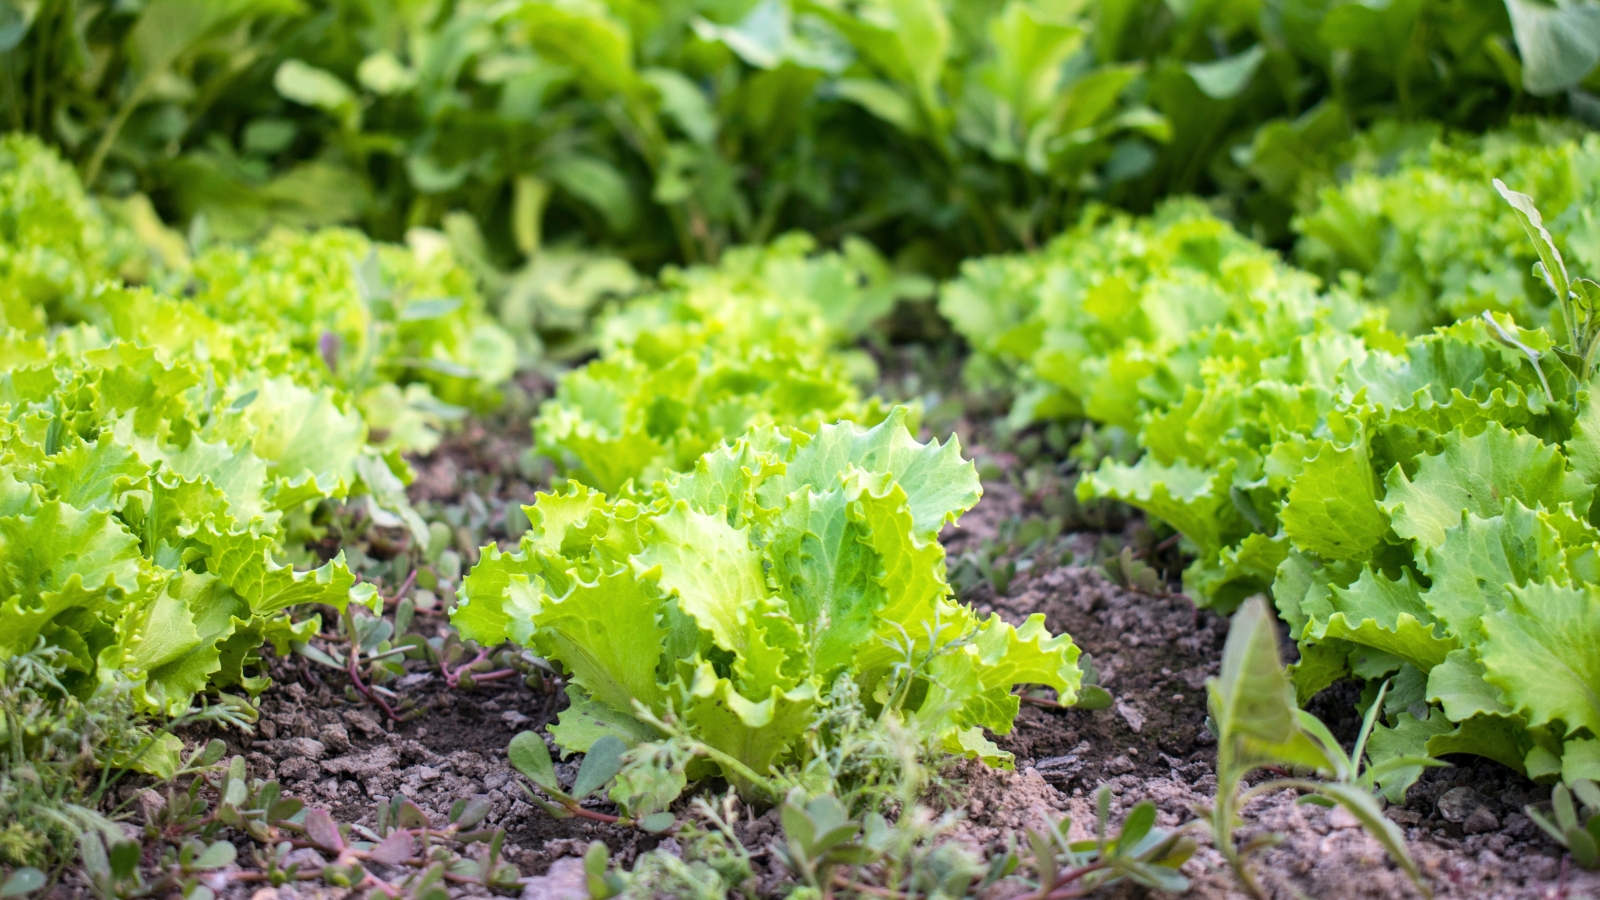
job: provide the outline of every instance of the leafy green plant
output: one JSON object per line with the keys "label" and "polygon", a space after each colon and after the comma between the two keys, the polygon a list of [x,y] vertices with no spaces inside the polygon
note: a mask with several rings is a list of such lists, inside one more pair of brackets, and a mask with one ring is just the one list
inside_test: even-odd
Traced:
{"label": "leafy green plant", "polygon": [[1436,125],[1387,125],[1360,137],[1347,165],[1355,173],[1339,184],[1322,189],[1293,222],[1299,237],[1294,254],[1300,265],[1333,280],[1355,273],[1362,277],[1347,282],[1364,297],[1389,309],[1391,327],[1413,334],[1486,312],[1507,313],[1524,326],[1546,325],[1555,309],[1550,293],[1529,270],[1538,257],[1522,236],[1517,216],[1491,188],[1496,177],[1535,196],[1550,215],[1547,225],[1559,247],[1591,271],[1600,263],[1592,254],[1594,194],[1600,187],[1597,162],[1600,145],[1564,120],[1529,120],[1479,137],[1440,132]]}
{"label": "leafy green plant", "polygon": [[[1209,727],[1217,738],[1217,793],[1204,823],[1214,842],[1249,895],[1264,900],[1267,896],[1248,866],[1248,854],[1276,841],[1271,835],[1258,835],[1241,847],[1233,835],[1240,826],[1239,810],[1253,797],[1287,788],[1304,792],[1309,801],[1344,807],[1379,842],[1425,896],[1433,896],[1406,849],[1403,832],[1384,816],[1371,790],[1377,770],[1364,776],[1359,770],[1361,748],[1373,725],[1373,712],[1369,712],[1354,752],[1347,755],[1322,723],[1296,706],[1293,688],[1280,660],[1275,617],[1261,599],[1252,599],[1241,606],[1232,621],[1219,676],[1207,680]],[[1276,767],[1305,770],[1333,779],[1326,781],[1300,777],[1266,779],[1246,787],[1246,778],[1258,770]],[[1393,758],[1380,765],[1391,769],[1428,762],[1420,759]]]}
{"label": "leafy green plant", "polygon": [[275,550],[285,514],[314,501],[345,495],[359,483],[364,429],[359,417],[342,413],[327,392],[313,392],[284,379],[218,384],[211,369],[164,361],[154,350],[118,341],[86,352],[13,337],[7,344],[6,399],[0,406],[0,538],[19,563],[6,570],[8,600],[0,606],[5,656],[28,651],[40,637],[68,652],[60,660],[74,689],[89,691],[100,674],[121,670],[134,684],[140,706],[177,715],[208,685],[259,692],[268,682],[247,672],[264,641],[283,649],[317,626],[314,619],[295,625],[282,613],[305,602],[344,606],[374,597],[371,586],[358,586],[340,557],[306,572],[277,561]]}
{"label": "leafy green plant", "polygon": [[1301,183],[1327,180],[1327,146],[1377,118],[1438,119],[1471,129],[1504,122],[1510,113],[1561,110],[1563,93],[1586,99],[1597,55],[1587,43],[1559,38],[1590,27],[1583,4],[1553,9],[1529,0],[1432,0],[1381,9],[1297,2],[1266,18],[1241,5],[1175,7],[1152,0],[1102,0],[1071,9],[1041,2],[830,0],[647,4],[537,0],[418,5],[386,0],[352,7],[280,0],[163,0],[136,7],[49,3],[9,5],[0,50],[0,121],[66,148],[97,190],[142,191],[186,227],[198,220],[228,240],[254,240],[276,223],[302,228],[354,222],[387,241],[459,214],[475,220],[499,269],[538,268],[547,245],[605,244],[651,269],[662,261],[715,262],[729,246],[763,243],[793,226],[812,229],[831,242],[858,232],[941,271],[950,257],[1036,245],[1093,198],[1146,207],[1168,193],[1229,193],[1242,213],[1279,237]]}
{"label": "leafy green plant", "polygon": [[1344,296],[1319,297],[1314,280],[1290,268],[1193,200],[1173,200],[1147,219],[1094,211],[1040,253],[968,260],[959,278],[942,286],[939,308],[975,349],[964,370],[970,383],[1006,387],[1016,395],[1007,422],[1016,429],[1038,421],[1085,417],[1137,433],[1141,414],[1152,408],[1187,406],[1187,396],[1203,377],[1200,361],[1227,358],[1247,379],[1275,357],[1290,365],[1309,335],[1324,339],[1329,366],[1336,366],[1336,344],[1352,333],[1373,335],[1382,330],[1377,316]]}
{"label": "leafy green plant", "polygon": [[[1600,788],[1591,779],[1579,778],[1569,784],[1557,783],[1552,790],[1551,809],[1549,815],[1532,805],[1524,808],[1531,820],[1563,848],[1580,867],[1590,870],[1600,868]],[[1582,806],[1573,801],[1575,794]]]}
{"label": "leafy green plant", "polygon": [[[1464,752],[1486,756],[1533,776],[1590,777],[1596,773],[1596,726],[1585,693],[1587,673],[1593,662],[1556,635],[1588,628],[1590,568],[1600,536],[1588,518],[1595,482],[1594,401],[1585,383],[1593,301],[1586,283],[1573,284],[1526,196],[1506,192],[1541,257],[1539,276],[1567,293],[1553,336],[1488,315],[1397,344],[1381,335],[1328,334],[1246,380],[1208,359],[1202,387],[1189,388],[1181,404],[1151,405],[1141,418],[1145,457],[1133,466],[1109,460],[1079,483],[1081,493],[1124,500],[1174,525],[1200,554],[1185,574],[1185,586],[1199,602],[1227,607],[1267,587],[1302,651],[1292,679],[1302,700],[1348,673],[1367,679],[1394,678],[1368,749],[1373,760]],[[1384,792],[1396,800],[1421,769],[1408,765],[1385,772]],[[1325,353],[1325,361],[1302,369],[1309,376],[1282,382],[1277,373]]]}
{"label": "leafy green plant", "polygon": [[156,727],[137,704],[133,687],[116,672],[85,697],[74,696],[59,675],[62,650],[42,645],[0,661],[0,813],[7,824],[0,834],[0,859],[12,872],[5,882],[8,898],[43,888],[70,859],[72,847],[98,845],[103,854],[106,840],[119,843],[125,840],[116,823],[127,817],[128,804],[110,803],[111,793],[131,771],[153,772],[167,779],[199,771],[220,759],[221,744],[188,754],[169,729],[197,723],[241,726],[252,713],[240,704],[215,704]]}
{"label": "leafy green plant", "polygon": [[906,432],[904,409],[869,430],[848,423],[822,427],[816,435],[766,428],[703,456],[690,472],[671,476],[658,488],[660,500],[652,505],[608,497],[576,484],[527,508],[532,526],[513,555],[490,548],[464,584],[452,620],[465,636],[489,645],[509,637],[565,667],[572,706],[551,731],[563,749],[582,752],[609,733],[632,745],[672,737],[691,740],[706,760],[692,774],[719,772],[746,793],[769,794],[773,767],[792,763],[805,770],[807,723],[834,681],[844,675],[857,685],[876,719],[892,718],[950,750],[999,763],[1008,759],[980,730],[1008,731],[1019,706],[1011,686],[1022,683],[1051,685],[1070,704],[1078,682],[1077,651],[1067,638],[1047,635],[1038,615],[1017,630],[994,616],[985,621],[949,599],[937,530],[978,500],[978,481],[954,443],[919,445]]}
{"label": "leafy green plant", "polygon": [[328,382],[352,396],[368,421],[383,432],[382,448],[426,452],[437,444],[439,425],[495,403],[497,387],[509,378],[518,362],[512,338],[489,319],[471,278],[443,245],[410,248],[377,244],[350,230],[326,229],[307,235],[276,231],[249,248],[216,247],[199,254],[193,261],[186,298],[214,319],[247,330],[274,330],[298,357],[319,362]]}
{"label": "leafy green plant", "polygon": [[199,874],[232,866],[238,858],[237,841],[245,842],[251,865],[226,872],[224,882],[284,884],[314,881],[330,887],[382,892],[385,896],[437,900],[449,896],[445,885],[471,885],[502,891],[514,886],[521,873],[502,858],[504,830],[482,826],[492,806],[483,796],[453,802],[444,825],[435,825],[428,814],[406,797],[377,798],[372,827],[337,824],[327,811],[283,795],[279,782],[248,778],[243,756],[223,760],[225,744],[215,740],[193,752],[181,774],[190,777],[185,787],[174,777],[146,791],[142,826],[131,839],[120,830],[89,833],[82,845],[83,870],[97,896],[125,900],[179,893],[187,897],[212,897],[212,888],[200,884]]}
{"label": "leafy green plant", "polygon": [[855,381],[872,370],[870,361],[837,346],[885,313],[899,296],[922,292],[925,283],[896,276],[870,246],[848,243],[843,253],[810,254],[815,245],[805,236],[791,235],[767,247],[731,251],[720,265],[668,273],[666,292],[635,301],[598,323],[601,358],[565,374],[534,422],[536,447],[576,479],[611,494],[648,490],[649,483],[672,472],[688,470],[703,453],[757,426],[780,425],[808,429],[843,418],[873,425],[886,413],[877,399],[862,400]]}
{"label": "leafy green plant", "polygon": [[587,750],[570,790],[563,788],[557,778],[549,751],[542,737],[533,732],[520,732],[508,746],[508,757],[515,768],[543,791],[554,803],[547,802],[524,787],[524,792],[530,800],[555,818],[584,817],[606,822],[637,826],[648,832],[661,832],[670,829],[676,820],[673,814],[664,810],[649,813],[636,819],[626,816],[619,817],[593,811],[580,806],[581,801],[608,786],[624,767],[624,756],[629,748],[616,736],[604,736],[596,740]]}

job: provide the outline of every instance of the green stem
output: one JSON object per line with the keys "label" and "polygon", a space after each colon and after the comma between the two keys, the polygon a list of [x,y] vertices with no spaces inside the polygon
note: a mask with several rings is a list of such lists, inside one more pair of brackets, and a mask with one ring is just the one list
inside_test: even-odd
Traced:
{"label": "green stem", "polygon": [[156,77],[160,70],[156,69],[149,72],[139,80],[124,102],[120,105],[113,119],[102,134],[85,169],[83,181],[86,187],[92,189],[115,139],[136,107],[142,103],[144,97],[153,86]]}

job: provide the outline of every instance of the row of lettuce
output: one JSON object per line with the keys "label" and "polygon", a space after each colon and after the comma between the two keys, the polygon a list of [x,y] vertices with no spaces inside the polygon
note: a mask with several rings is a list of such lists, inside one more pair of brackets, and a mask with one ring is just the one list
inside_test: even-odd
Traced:
{"label": "row of lettuce", "polygon": [[[1140,459],[1107,460],[1080,480],[1079,493],[1130,502],[1182,532],[1196,559],[1184,576],[1191,597],[1224,610],[1268,590],[1302,646],[1295,684],[1304,699],[1344,675],[1394,679],[1374,754],[1476,752],[1535,775],[1600,775],[1600,710],[1587,698],[1600,666],[1571,635],[1593,633],[1599,535],[1589,518],[1600,457],[1586,383],[1561,361],[1562,307],[1529,269],[1538,255],[1516,213],[1488,184],[1494,175],[1535,194],[1566,257],[1587,269],[1599,144],[1562,126],[1538,122],[1470,141],[1401,128],[1369,134],[1349,159],[1350,176],[1297,221],[1299,271],[1190,200],[1171,201],[1148,219],[1095,212],[1040,253],[972,260],[940,293],[940,308],[973,347],[967,377],[1015,392],[1011,425],[1084,418],[1136,437]],[[532,527],[514,554],[487,548],[454,613],[466,637],[530,645],[573,672],[575,704],[554,733],[566,749],[582,750],[607,733],[637,744],[679,728],[719,750],[723,776],[807,762],[811,722],[841,690],[896,713],[948,749],[1003,761],[981,732],[1009,729],[1018,684],[1050,684],[1070,703],[1080,678],[1070,640],[976,616],[950,599],[937,531],[978,500],[978,482],[953,443],[917,444],[914,414],[862,395],[871,365],[849,343],[899,298],[927,293],[860,243],[822,255],[799,237],[728,254],[720,267],[665,272],[662,290],[601,320],[596,361],[565,375],[535,422],[536,447],[577,480],[527,508]],[[440,234],[414,230],[406,247],[378,245],[350,232],[276,233],[255,246],[191,250],[148,218],[105,216],[64,165],[29,139],[0,144],[0,299],[7,323],[0,523],[6,545],[6,652],[49,641],[82,686],[128,677],[151,710],[178,712],[206,687],[261,689],[248,664],[263,642],[305,637],[281,612],[292,604],[374,602],[339,560],[314,557],[304,538],[316,501],[354,498],[376,519],[426,535],[404,498],[405,452],[430,449],[444,421],[491,402],[517,358]]]}
{"label": "row of lettuce", "polygon": [[[1597,262],[1593,225],[1600,142],[1536,122],[1520,130],[1464,141],[1426,142],[1357,172],[1301,221],[1300,258],[1337,276],[1330,288],[1238,234],[1194,201],[1171,201],[1149,219],[1093,217],[1038,254],[975,260],[942,293],[941,308],[971,342],[970,378],[1015,389],[1012,424],[1084,418],[1137,438],[1137,460],[1107,458],[1081,476],[1078,495],[1129,502],[1180,532],[1194,560],[1183,575],[1186,593],[1226,613],[1251,594],[1269,593],[1301,649],[1293,680],[1302,702],[1343,676],[1368,679],[1368,703],[1381,679],[1392,680],[1373,756],[1467,753],[1488,757],[1534,777],[1593,778],[1600,774],[1600,660],[1591,637],[1600,633],[1600,534],[1592,514],[1600,471],[1600,411],[1590,391],[1588,344],[1572,345],[1568,332],[1593,328],[1586,285],[1574,279],[1565,310],[1550,286],[1569,284],[1550,241],[1582,272]],[[1494,177],[1532,193],[1549,219],[1547,231],[1500,195]],[[1418,770],[1393,776],[1385,788],[1396,798]]]}
{"label": "row of lettuce", "polygon": [[[1040,614],[1015,627],[993,614],[985,619],[953,597],[938,535],[982,496],[976,470],[954,440],[917,442],[917,412],[862,396],[858,384],[873,382],[872,364],[849,341],[911,286],[848,267],[846,254],[804,255],[808,242],[788,239],[764,249],[736,251],[718,268],[680,272],[662,294],[633,303],[601,322],[600,358],[565,375],[533,425],[539,451],[561,463],[573,480],[525,508],[532,524],[513,553],[490,547],[464,583],[452,620],[464,636],[490,645],[510,638],[563,665],[571,704],[549,731],[563,752],[584,752],[608,736],[631,748],[610,797],[635,818],[665,809],[690,780],[716,775],[770,802],[786,784],[820,789],[837,776],[845,720],[853,714],[896,723],[913,743],[1008,766],[1011,758],[984,733],[1008,734],[1019,709],[1018,685],[1048,685],[1070,705],[1083,678],[1070,637],[1048,633]],[[673,755],[687,746],[708,748],[688,767]]]}
{"label": "row of lettuce", "polygon": [[[147,713],[177,715],[208,689],[256,694],[267,685],[256,664],[267,642],[283,652],[318,629],[316,618],[289,619],[290,606],[378,602],[372,584],[359,584],[340,555],[324,560],[311,545],[317,504],[330,499],[360,504],[374,521],[403,529],[425,544],[428,529],[408,503],[403,488],[413,475],[401,453],[432,448],[444,421],[493,402],[514,361],[511,340],[485,314],[469,279],[442,248],[380,246],[353,232],[280,233],[251,248],[218,248],[190,258],[180,240],[165,253],[85,195],[73,170],[30,137],[0,137],[0,498],[0,652],[10,655],[53,645],[64,683],[86,695],[105,685],[121,685]],[[176,759],[158,752],[143,763],[160,771]]]}
{"label": "row of lettuce", "polygon": [[[845,344],[904,295],[926,294],[927,283],[896,274],[864,243],[819,255],[799,236],[730,255],[719,268],[667,273],[663,289],[602,321],[599,359],[566,376],[539,416],[539,445],[584,482],[538,499],[520,553],[487,550],[455,611],[463,635],[493,644],[511,637],[564,665],[574,704],[555,730],[567,750],[587,750],[599,736],[662,737],[651,716],[667,717],[728,754],[726,777],[797,763],[812,722],[843,691],[904,714],[923,739],[998,762],[1008,758],[982,734],[1007,731],[1018,708],[1015,684],[1050,684],[1069,702],[1081,678],[1071,640],[1046,633],[1039,616],[1017,629],[952,602],[937,532],[979,499],[977,476],[954,442],[917,444],[913,414],[861,396],[873,365]],[[491,404],[516,355],[440,237],[413,233],[410,247],[382,246],[351,232],[275,233],[257,245],[195,252],[154,223],[107,216],[59,160],[30,139],[11,136],[0,150],[0,204],[9,211],[0,260],[6,319],[0,533],[5,539],[5,653],[52,645],[66,683],[83,692],[126,684],[146,712],[179,715],[204,691],[260,692],[259,650],[307,640],[319,623],[290,607],[381,602],[372,584],[359,584],[340,556],[324,560],[309,545],[323,500],[359,504],[373,520],[427,540],[427,527],[405,501],[406,453],[430,450],[444,421]],[[657,784],[629,808],[664,806],[676,794]]]}
{"label": "row of lettuce", "polygon": [[[1600,630],[1600,536],[1589,516],[1600,471],[1600,411],[1592,411],[1584,372],[1559,339],[1569,324],[1533,264],[1541,255],[1519,212],[1491,184],[1500,175],[1540,196],[1557,243],[1581,266],[1594,254],[1590,222],[1600,144],[1565,125],[1534,122],[1478,139],[1445,138],[1425,127],[1371,133],[1349,158],[1350,175],[1299,220],[1298,270],[1189,199],[1170,201],[1149,218],[1094,212],[1038,254],[974,259],[941,291],[940,308],[972,346],[968,380],[1014,392],[1010,426],[1085,419],[1135,438],[1137,460],[1107,459],[1079,480],[1079,495],[1129,502],[1181,532],[1195,557],[1184,586],[1200,602],[1227,612],[1251,594],[1271,593],[1301,648],[1294,683],[1303,701],[1344,676],[1391,681],[1373,757],[1478,753],[1536,777],[1600,775],[1600,712],[1590,694],[1600,663],[1578,636]],[[979,624],[948,599],[935,532],[975,500],[970,472],[905,437],[906,420],[852,389],[844,309],[867,321],[887,306],[828,302],[797,275],[822,265],[780,246],[737,254],[724,270],[689,273],[675,291],[619,312],[602,323],[601,359],[567,375],[534,424],[539,448],[577,481],[527,509],[534,526],[515,554],[490,553],[467,581],[454,621],[471,637],[529,644],[575,672],[576,703],[552,732],[566,750],[582,750],[607,733],[636,746],[682,729],[726,754],[713,770],[735,780],[778,763],[807,764],[807,717],[842,673],[880,705],[903,702],[893,679],[912,672],[918,699],[900,711],[952,750],[1002,760],[973,726],[1008,731],[1019,682],[1075,686],[1076,672],[1045,663],[1042,625]],[[893,552],[884,543],[882,500],[902,504]],[[1396,798],[1420,770],[1397,771],[1384,786]],[[626,778],[613,797],[638,805]],[[921,584],[904,570],[920,552]]]}

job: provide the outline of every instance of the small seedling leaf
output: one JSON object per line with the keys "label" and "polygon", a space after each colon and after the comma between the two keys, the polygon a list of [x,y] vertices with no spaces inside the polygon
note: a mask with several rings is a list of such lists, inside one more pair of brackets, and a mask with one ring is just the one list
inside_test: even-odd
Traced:
{"label": "small seedling leaf", "polygon": [[1149,833],[1155,822],[1156,812],[1154,805],[1148,802],[1141,802],[1129,813],[1124,822],[1122,832],[1117,840],[1119,851],[1134,847]]}
{"label": "small seedling leaf", "polygon": [[492,804],[488,798],[483,796],[476,796],[467,801],[465,805],[456,818],[455,823],[460,831],[466,831],[472,829],[485,819],[492,810]]}
{"label": "small seedling leaf", "polygon": [[346,845],[332,817],[324,810],[314,808],[307,811],[304,822],[307,839],[319,847],[335,852],[342,851]]}
{"label": "small seedling leaf", "polygon": [[1083,710],[1096,711],[1110,708],[1114,702],[1113,695],[1104,688],[1098,685],[1089,684],[1081,687],[1077,700],[1073,705],[1074,708]]}
{"label": "small seedling leaf", "polygon": [[1224,649],[1220,675],[1207,682],[1212,716],[1220,732],[1219,742],[1248,736],[1269,744],[1286,744],[1297,731],[1290,683],[1280,660],[1275,617],[1261,598],[1253,598],[1242,605],[1233,617]]}
{"label": "small seedling leaf", "polygon": [[21,867],[10,874],[0,886],[0,898],[19,898],[43,888],[47,882],[47,878],[41,870],[31,867]]}
{"label": "small seedling leaf", "polygon": [[1584,805],[1593,811],[1600,812],[1600,787],[1593,781],[1586,779],[1576,779],[1569,786],[1571,790]]}
{"label": "small seedling leaf", "polygon": [[1567,830],[1565,844],[1574,861],[1581,867],[1585,869],[1594,869],[1600,861],[1600,847],[1590,833],[1583,828],[1575,827]]}
{"label": "small seedling leaf", "polygon": [[552,792],[560,791],[547,745],[541,736],[531,731],[524,731],[515,736],[508,747],[508,758],[514,768],[523,775],[540,787]]}
{"label": "small seedling leaf", "polygon": [[427,814],[411,800],[407,799],[401,802],[398,812],[397,819],[400,827],[409,829],[427,827],[430,823]]}
{"label": "small seedling leaf", "polygon": [[268,822],[275,823],[290,819],[303,810],[304,804],[302,800],[294,798],[287,798],[274,801],[270,806],[267,813]]}
{"label": "small seedling leaf", "polygon": [[414,839],[408,831],[396,831],[391,834],[369,852],[369,861],[386,865],[398,865],[411,858],[414,851]]}
{"label": "small seedling leaf", "polygon": [[1578,826],[1578,820],[1570,792],[1564,784],[1557,784],[1552,793],[1552,805],[1558,827],[1563,833],[1569,832]]}
{"label": "small seedling leaf", "polygon": [[638,827],[649,833],[662,833],[671,829],[675,822],[675,817],[669,812],[662,811],[648,815],[639,820]]}
{"label": "small seedling leaf", "polygon": [[572,796],[580,799],[605,786],[621,770],[623,754],[627,751],[627,745],[620,739],[611,735],[606,735],[595,741],[585,756],[574,783]]}
{"label": "small seedling leaf", "polygon": [[237,848],[231,843],[224,840],[219,840],[210,844],[192,863],[191,868],[207,870],[221,868],[233,863],[237,856]]}
{"label": "small seedling leaf", "polygon": [[111,872],[114,878],[119,881],[125,880],[134,876],[141,854],[141,848],[138,842],[132,841],[118,841],[110,847],[109,860]]}
{"label": "small seedling leaf", "polygon": [[291,643],[293,651],[315,662],[328,667],[341,670],[345,668],[345,664],[342,658],[331,655],[308,643]]}

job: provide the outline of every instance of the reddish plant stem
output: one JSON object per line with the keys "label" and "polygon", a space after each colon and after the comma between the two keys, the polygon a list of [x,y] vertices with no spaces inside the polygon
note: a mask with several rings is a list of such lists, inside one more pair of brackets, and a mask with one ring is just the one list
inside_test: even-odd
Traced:
{"label": "reddish plant stem", "polygon": [[386,607],[398,603],[415,585],[418,570],[414,566],[398,590],[384,601]]}
{"label": "reddish plant stem", "polygon": [[609,824],[615,824],[621,821],[620,817],[597,812],[575,805],[570,805],[565,808],[575,816],[589,819]]}
{"label": "reddish plant stem", "polygon": [[[440,667],[448,686],[452,689],[458,689],[461,675],[469,671],[471,667],[489,659],[489,649],[481,649],[471,661],[458,666],[452,671],[447,663],[441,658]],[[474,683],[501,680],[518,674],[514,669],[501,669],[480,675],[475,673],[471,675]]]}
{"label": "reddish plant stem", "polygon": [[348,674],[355,688],[369,701],[377,705],[389,720],[397,723],[401,721],[401,717],[390,707],[386,701],[367,686],[361,677],[359,671],[359,664],[360,648],[358,643],[352,640],[349,646],[348,661]]}
{"label": "reddish plant stem", "polygon": [[1078,868],[1059,873],[1051,884],[1042,884],[1037,889],[1013,896],[1010,900],[1069,900],[1069,898],[1084,896],[1087,891],[1080,885],[1076,886],[1072,885],[1087,875],[1106,867],[1104,863],[1096,862]]}
{"label": "reddish plant stem", "polygon": [[[354,686],[366,699],[378,706],[390,721],[398,723],[402,719],[385,700],[365,684],[359,673],[359,664],[360,648],[358,642],[353,639],[349,641],[348,672]],[[390,597],[382,600],[386,607],[399,601],[414,585],[418,570],[414,567],[396,592]]]}

